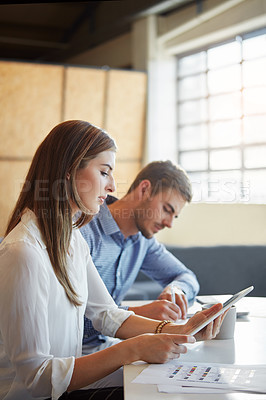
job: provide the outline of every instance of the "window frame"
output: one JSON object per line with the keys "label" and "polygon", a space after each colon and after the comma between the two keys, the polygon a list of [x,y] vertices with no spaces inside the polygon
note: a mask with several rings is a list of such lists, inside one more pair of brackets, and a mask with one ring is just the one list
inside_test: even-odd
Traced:
{"label": "window frame", "polygon": [[[188,175],[192,177],[201,174],[209,177],[215,174],[225,174],[230,171],[239,172],[241,177],[240,187],[240,191],[249,184],[245,181],[245,175],[254,171],[265,172],[265,178],[266,176],[266,167],[245,167],[245,151],[248,149],[266,145],[266,139],[262,141],[250,143],[244,143],[244,117],[250,116],[250,114],[244,114],[243,103],[243,93],[244,89],[243,84],[243,52],[242,43],[244,40],[266,34],[266,28],[262,28],[246,33],[241,34],[236,37],[210,44],[194,50],[176,55],[177,66],[176,75],[177,97],[177,102],[176,106],[177,112],[177,159],[179,164],[183,154],[188,153],[192,154],[201,151],[205,152],[207,159],[207,168],[203,169],[191,170],[186,168]],[[240,90],[241,96],[241,117],[235,120],[240,121],[240,143],[234,145],[216,146],[210,145],[210,129],[211,119],[208,111],[206,120],[189,124],[181,124],[179,116],[180,106],[191,99],[179,100],[179,83],[181,79],[184,79],[184,76],[179,76],[178,66],[179,60],[185,57],[202,52],[206,52],[211,49],[230,43],[234,42],[237,40],[241,42],[241,60],[239,64],[241,69],[241,86]],[[180,136],[180,129],[185,126],[200,126],[201,123],[206,124],[207,130],[207,146],[198,147],[186,149],[181,149]],[[235,149],[239,150],[240,154],[241,165],[240,168],[220,169],[213,169],[210,164],[211,152],[218,150],[228,150]],[[237,202],[246,202],[258,204],[265,203],[266,199],[266,189],[264,195],[252,198],[247,200],[246,194],[242,196],[241,192]],[[206,74],[206,95],[201,97],[193,98],[191,101],[205,99],[207,103],[207,110],[210,97],[217,95],[210,95],[207,82],[207,75],[209,71],[206,57],[206,67],[204,71],[200,72]],[[198,200],[206,202],[213,200],[206,198]],[[230,118],[228,119],[224,119],[221,121],[233,121],[234,119]],[[200,74],[198,73],[185,75],[188,76],[194,76]],[[256,116],[261,115],[266,116],[266,113],[260,114],[259,112]],[[235,92],[225,92],[229,94]],[[228,67],[227,64],[223,69]]]}

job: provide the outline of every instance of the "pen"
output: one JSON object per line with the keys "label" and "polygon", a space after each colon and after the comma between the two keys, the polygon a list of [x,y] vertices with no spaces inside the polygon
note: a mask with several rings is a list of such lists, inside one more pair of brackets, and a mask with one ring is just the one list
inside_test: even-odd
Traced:
{"label": "pen", "polygon": [[175,303],[175,294],[174,289],[174,285],[172,282],[171,287],[171,299],[172,303],[176,304]]}

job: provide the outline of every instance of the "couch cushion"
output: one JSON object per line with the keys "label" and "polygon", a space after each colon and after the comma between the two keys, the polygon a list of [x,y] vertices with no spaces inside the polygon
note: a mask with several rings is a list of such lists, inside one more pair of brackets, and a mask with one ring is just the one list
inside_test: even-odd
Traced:
{"label": "couch cushion", "polygon": [[[167,247],[174,255],[196,274],[200,284],[200,295],[221,294],[232,294],[249,286],[253,285],[254,289],[249,296],[266,296],[266,246],[238,246],[201,246],[189,247],[169,246]],[[135,299],[148,300],[157,298],[162,289],[158,284],[140,272],[134,284],[127,294],[125,299]]]}
{"label": "couch cushion", "polygon": [[234,293],[254,284],[254,290],[249,294],[252,296],[266,296],[266,246],[242,246],[237,246],[189,247],[167,246],[169,250],[197,275],[200,285],[200,295],[215,294],[225,294]]}

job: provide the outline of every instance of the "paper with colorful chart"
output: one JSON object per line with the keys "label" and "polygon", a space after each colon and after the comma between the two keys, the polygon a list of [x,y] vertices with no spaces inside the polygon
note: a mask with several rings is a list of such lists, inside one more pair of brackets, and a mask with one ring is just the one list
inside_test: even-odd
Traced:
{"label": "paper with colorful chart", "polygon": [[221,389],[234,390],[242,390],[262,393],[266,393],[266,365],[236,365],[226,364],[179,362],[175,359],[165,364],[151,364],[140,373],[133,381],[133,383],[151,384],[190,387]]}

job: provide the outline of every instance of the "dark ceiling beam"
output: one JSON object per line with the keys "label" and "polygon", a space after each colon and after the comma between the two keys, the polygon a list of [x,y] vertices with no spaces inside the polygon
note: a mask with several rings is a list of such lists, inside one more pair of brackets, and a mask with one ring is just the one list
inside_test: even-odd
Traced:
{"label": "dark ceiling beam", "polygon": [[60,42],[45,41],[32,39],[23,38],[0,36],[0,43],[12,45],[18,45],[34,47],[48,48],[55,49],[65,49],[69,46],[68,45]]}
{"label": "dark ceiling beam", "polygon": [[65,43],[70,42],[74,36],[79,30],[81,28],[82,24],[86,23],[86,20],[90,20],[93,16],[95,13],[95,11],[99,5],[99,1],[90,1],[85,8],[81,11],[79,16],[78,17],[74,22],[68,29],[61,40]]}
{"label": "dark ceiling beam", "polygon": [[[126,33],[130,32],[132,24],[135,19],[154,14],[164,15],[171,10],[181,8],[193,2],[202,0],[111,0],[107,1],[49,1],[28,2],[16,1],[0,2],[0,49],[1,57],[17,58],[24,54],[26,58],[34,61],[57,62],[62,63],[79,54]],[[6,11],[1,13],[1,4],[5,4],[2,8]]]}
{"label": "dark ceiling beam", "polygon": [[[69,28],[65,31],[62,37],[61,42],[64,47],[59,50],[63,49],[67,52],[71,51],[71,43],[76,43],[80,40],[74,38],[82,28],[83,25],[88,25],[88,32],[91,25],[92,27],[92,20],[96,10],[99,5],[99,1],[90,1],[85,8],[81,11],[79,15]],[[59,61],[63,62],[66,56],[61,57],[62,52],[52,51],[53,52],[48,52],[39,57],[37,61],[49,61],[51,60],[59,62]]]}
{"label": "dark ceiling beam", "polygon": [[88,8],[66,35],[64,39],[67,39],[69,46],[61,51],[54,52],[46,55],[39,60],[48,61],[52,58],[55,62],[62,62],[80,53],[84,52],[105,42],[130,31],[133,21],[140,16],[141,13],[148,13],[156,10],[165,12],[176,7],[183,5],[193,0],[122,0],[114,0],[110,1],[94,1],[88,3],[94,3],[94,8]]}
{"label": "dark ceiling beam", "polygon": [[[63,1],[63,2],[59,0],[49,1],[44,0],[34,1],[27,0],[25,1],[15,1],[9,0],[11,1],[0,1],[0,5],[23,5],[27,4],[31,5],[46,4],[50,4],[52,5],[57,3],[60,4],[69,3],[73,3],[73,0],[67,0]],[[77,3],[88,3],[88,0],[78,0]]]}

